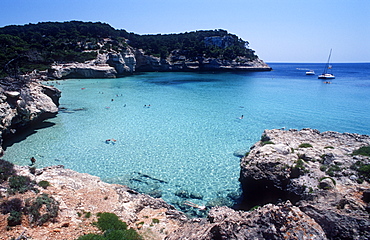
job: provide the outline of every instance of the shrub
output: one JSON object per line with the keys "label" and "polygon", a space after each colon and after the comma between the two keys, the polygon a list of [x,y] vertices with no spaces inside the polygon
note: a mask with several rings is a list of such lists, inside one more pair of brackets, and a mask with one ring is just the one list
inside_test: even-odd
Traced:
{"label": "shrub", "polygon": [[41,188],[48,189],[46,188],[51,185],[50,184],[48,181],[40,181],[38,184],[38,186],[43,187]]}
{"label": "shrub", "polygon": [[353,151],[352,155],[357,155],[370,156],[370,146],[366,146],[362,147],[354,151]]}
{"label": "shrub", "polygon": [[9,217],[7,218],[8,226],[14,226],[19,225],[21,224],[22,216],[22,212],[15,211],[11,211]]}
{"label": "shrub", "polygon": [[299,145],[299,148],[312,148],[313,146],[309,143],[303,143]]}
{"label": "shrub", "polygon": [[98,216],[99,217],[98,222],[95,223],[95,224],[101,231],[105,231],[113,229],[116,230],[127,230],[127,225],[126,223],[119,220],[118,216],[113,213],[103,212],[105,213],[99,213]]}
{"label": "shrub", "polygon": [[5,181],[7,181],[9,177],[15,174],[14,165],[14,164],[4,160],[0,159],[0,184]]}
{"label": "shrub", "polygon": [[98,222],[92,223],[105,233],[103,235],[95,234],[89,234],[79,237],[78,240],[116,240],[120,239],[135,240],[142,240],[143,238],[133,229],[127,229],[127,224],[119,220],[118,216],[112,213],[104,212],[106,213],[98,213]]}
{"label": "shrub", "polygon": [[263,141],[261,142],[263,146],[269,144],[274,144],[274,142],[270,141]]}
{"label": "shrub", "polygon": [[370,164],[365,164],[361,166],[358,170],[360,174],[368,180],[369,178],[370,180]]}
{"label": "shrub", "polygon": [[324,149],[334,149],[334,147],[330,146],[325,146]]}
{"label": "shrub", "polygon": [[[39,226],[40,226],[49,221],[54,221],[57,216],[58,216],[59,204],[55,199],[47,194],[42,194],[32,201],[33,200],[28,199],[26,202],[25,212],[30,215],[31,223],[35,224]],[[40,214],[40,210],[44,204],[46,208],[46,210],[44,214]]]}
{"label": "shrub", "polygon": [[85,235],[79,237],[78,240],[105,240],[106,238],[101,235],[95,234],[90,234],[92,233]]}
{"label": "shrub", "polygon": [[29,177],[24,176],[20,176],[16,175],[9,178],[9,185],[8,192],[11,194],[15,194],[16,192],[23,193],[29,190],[35,190],[34,186],[35,182],[31,181]]}
{"label": "shrub", "polygon": [[153,218],[152,221],[152,223],[158,224],[160,222],[159,219]]}
{"label": "shrub", "polygon": [[325,165],[321,165],[320,168],[321,171],[325,172],[327,170],[327,166]]}
{"label": "shrub", "polygon": [[333,178],[329,177],[323,177],[319,179],[319,182],[323,181],[325,179],[329,179],[334,183],[332,184],[336,185],[336,182]]}
{"label": "shrub", "polygon": [[335,172],[340,171],[341,169],[340,167],[336,165],[334,165],[330,166],[326,171],[326,175],[327,174],[332,177],[333,177]]}

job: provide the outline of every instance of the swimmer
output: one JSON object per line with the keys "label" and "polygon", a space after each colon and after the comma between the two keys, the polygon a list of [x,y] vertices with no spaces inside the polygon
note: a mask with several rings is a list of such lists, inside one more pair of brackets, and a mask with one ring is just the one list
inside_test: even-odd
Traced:
{"label": "swimmer", "polygon": [[243,115],[238,119],[243,119],[244,117],[244,115]]}
{"label": "swimmer", "polygon": [[37,160],[33,157],[31,157],[30,161],[31,159],[31,165],[34,165],[36,161]]}
{"label": "swimmer", "polygon": [[197,208],[201,210],[206,210],[206,206],[200,206],[197,204],[193,203],[189,201],[186,201],[182,204],[192,207]]}

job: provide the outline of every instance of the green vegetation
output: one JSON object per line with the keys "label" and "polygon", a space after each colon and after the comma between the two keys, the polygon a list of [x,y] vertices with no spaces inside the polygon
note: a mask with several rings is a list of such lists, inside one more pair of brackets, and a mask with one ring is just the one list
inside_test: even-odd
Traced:
{"label": "green vegetation", "polygon": [[15,226],[21,224],[22,216],[22,212],[16,211],[11,211],[9,217],[7,218],[8,226]]}
{"label": "green vegetation", "polygon": [[304,161],[302,159],[298,159],[295,163],[295,165],[291,168],[291,172],[290,174],[291,178],[296,178],[308,172],[309,172],[304,165]]}
{"label": "green vegetation", "polygon": [[112,213],[104,212],[106,213],[100,213],[96,216],[98,216],[98,221],[92,224],[97,226],[100,230],[104,232],[103,235],[95,234],[89,234],[79,237],[78,240],[116,240],[120,239],[135,240],[140,240],[143,238],[133,229],[128,229],[126,223],[119,220],[118,216]]}
{"label": "green vegetation", "polygon": [[45,22],[20,26],[13,25],[0,28],[0,66],[1,68],[0,77],[8,75],[12,76],[31,71],[35,69],[42,70],[48,69],[50,65],[55,62],[82,62],[96,58],[98,52],[104,52],[113,51],[118,52],[126,49],[128,45],[144,50],[145,54],[165,58],[173,51],[192,59],[197,60],[203,57],[210,57],[228,60],[246,61],[258,58],[252,50],[248,48],[248,42],[241,39],[225,30],[214,30],[198,31],[175,34],[140,35],[133,33],[129,33],[124,30],[116,30],[106,23],[92,22],[71,21],[69,22]]}
{"label": "green vegetation", "polygon": [[324,149],[334,149],[334,147],[330,146],[325,146]]}
{"label": "green vegetation", "polygon": [[15,175],[16,176],[11,176],[9,179],[9,186],[8,191],[10,194],[14,194],[18,192],[20,193],[24,193],[29,190],[32,190],[37,192],[37,189],[34,188],[35,182],[30,180],[30,178],[25,176],[21,176]]}
{"label": "green vegetation", "polygon": [[319,182],[323,181],[325,179],[329,179],[334,183],[332,184],[336,185],[336,182],[333,178],[329,177],[323,177],[319,179]]}
{"label": "green vegetation", "polygon": [[2,214],[6,214],[10,213],[8,219],[8,226],[13,226],[21,224],[22,214],[28,215],[29,217],[30,223],[35,225],[40,226],[49,221],[54,221],[58,214],[59,207],[59,203],[52,197],[46,194],[42,194],[35,199],[26,199],[24,206],[22,200],[18,198],[14,198],[10,200],[3,202],[0,206],[0,210]]}
{"label": "green vegetation", "polygon": [[248,211],[253,211],[261,207],[262,206],[257,205],[253,207]]}
{"label": "green vegetation", "polygon": [[358,178],[357,182],[361,183],[365,180],[369,182],[370,182],[370,164],[366,164],[360,161],[355,162],[350,168],[353,170],[357,171],[359,175],[359,180]]}
{"label": "green vegetation", "polygon": [[[40,226],[49,221],[54,221],[58,215],[59,205],[59,204],[53,197],[48,195],[49,194],[42,194],[35,199],[27,199],[25,205],[25,213],[29,215],[30,217],[30,222],[33,224]],[[42,211],[40,210],[43,209]]]}
{"label": "green vegetation", "polygon": [[160,222],[159,219],[153,218],[152,221],[152,223],[157,224]]}
{"label": "green vegetation", "polygon": [[50,184],[48,181],[40,181],[38,184],[38,186],[43,187],[41,188],[47,189],[48,186],[49,188]]}
{"label": "green vegetation", "polygon": [[336,174],[334,173],[342,170],[341,169],[338,165],[334,165],[330,166],[326,171],[326,175],[327,174],[332,177]]}
{"label": "green vegetation", "polygon": [[309,143],[303,143],[299,145],[299,148],[312,148],[313,146]]}
{"label": "green vegetation", "polygon": [[263,146],[269,144],[274,144],[274,142],[270,141],[262,141],[261,143]]}
{"label": "green vegetation", "polygon": [[9,177],[15,175],[14,164],[4,160],[0,159],[0,184],[4,182],[5,181],[7,181]]}
{"label": "green vegetation", "polygon": [[352,155],[359,155],[366,156],[370,156],[370,146],[365,146],[363,147],[362,147],[354,151],[353,151]]}

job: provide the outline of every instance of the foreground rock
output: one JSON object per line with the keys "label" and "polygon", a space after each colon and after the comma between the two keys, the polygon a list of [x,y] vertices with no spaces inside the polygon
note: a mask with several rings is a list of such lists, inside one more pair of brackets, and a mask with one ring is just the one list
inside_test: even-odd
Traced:
{"label": "foreground rock", "polygon": [[[2,145],[2,140],[4,137],[8,137],[16,133],[18,129],[24,128],[30,125],[31,123],[42,120],[46,118],[54,116],[58,111],[59,99],[61,95],[60,91],[53,87],[43,85],[28,76],[17,79],[8,78],[1,80],[0,85],[0,146]],[[0,147],[0,156],[3,154],[3,149]]]}
{"label": "foreground rock", "polygon": [[326,239],[325,234],[320,225],[311,218],[305,214],[297,207],[292,206],[288,201],[288,203],[277,205],[269,204],[250,212],[236,211],[226,207],[213,208],[209,214],[208,219],[195,223],[188,224],[178,230],[166,238],[167,240],[184,239],[243,239]]}
{"label": "foreground rock", "polygon": [[368,209],[368,201],[364,198],[370,188],[368,181],[368,172],[359,171],[359,166],[370,166],[370,157],[351,154],[356,150],[362,147],[370,145],[370,136],[346,133],[328,132],[321,133],[316,130],[306,129],[300,131],[294,130],[285,131],[279,130],[266,130],[262,136],[261,140],[252,147],[248,155],[241,160],[241,168],[240,179],[245,197],[244,202],[244,208],[289,200],[298,206],[301,210],[321,226],[325,232],[327,239],[370,239],[370,225]]}
{"label": "foreground rock", "polygon": [[0,236],[10,239],[14,237],[24,236],[28,239],[76,239],[80,236],[89,233],[99,233],[98,229],[91,224],[96,218],[96,213],[103,212],[110,212],[114,213],[127,223],[129,227],[137,229],[139,233],[147,239],[163,239],[167,234],[172,232],[178,228],[187,218],[180,212],[176,211],[174,207],[166,203],[162,200],[153,198],[147,195],[140,194],[124,186],[104,183],[97,177],[86,174],[80,173],[58,166],[38,169],[31,173],[29,167],[25,167],[15,166],[16,174],[26,176],[38,183],[42,181],[48,181],[51,185],[45,189],[38,186],[39,194],[30,191],[24,194],[9,195],[4,192],[6,185],[1,186],[3,194],[0,205],[13,199],[21,199],[24,203],[28,199],[44,193],[54,198],[59,204],[59,210],[58,215],[55,221],[46,223],[40,226],[32,226],[29,222],[28,218],[24,216],[21,225],[14,226],[10,230],[6,228],[8,214],[0,215]]}

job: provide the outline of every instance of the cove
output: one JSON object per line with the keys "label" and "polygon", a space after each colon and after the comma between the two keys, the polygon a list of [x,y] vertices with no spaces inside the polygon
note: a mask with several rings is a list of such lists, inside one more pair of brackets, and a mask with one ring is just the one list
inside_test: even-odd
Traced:
{"label": "cove", "polygon": [[370,95],[369,64],[339,64],[335,65],[337,79],[331,84],[324,84],[314,76],[305,76],[303,71],[296,69],[306,67],[320,72],[321,64],[269,64],[275,71],[269,72],[234,73],[145,73],[117,79],[74,79],[45,83],[56,85],[62,92],[60,111],[57,117],[46,120],[47,127],[36,129],[34,133],[6,148],[4,159],[19,165],[28,165],[31,157],[35,157],[37,168],[53,165],[63,165],[67,168],[101,177],[103,181],[124,184],[140,192],[159,197],[176,206],[182,206],[182,201],[187,200],[200,205],[214,204],[234,204],[241,192],[239,182],[240,158],[253,144],[259,140],[264,129],[283,128],[301,129],[307,127],[325,131],[354,132],[361,134],[369,134],[370,118]]}

